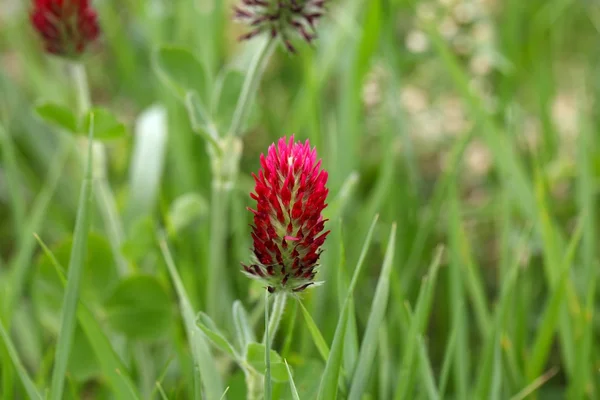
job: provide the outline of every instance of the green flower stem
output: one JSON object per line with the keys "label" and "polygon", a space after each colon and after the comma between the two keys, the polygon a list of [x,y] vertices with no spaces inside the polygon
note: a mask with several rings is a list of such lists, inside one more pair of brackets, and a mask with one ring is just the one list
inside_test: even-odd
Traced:
{"label": "green flower stem", "polygon": [[240,135],[248,113],[254,99],[265,68],[275,47],[276,42],[270,38],[266,38],[253,59],[245,79],[227,135],[219,141],[219,146],[210,153],[212,168],[211,218],[209,263],[207,271],[208,277],[207,301],[206,302],[208,313],[219,322],[222,315],[221,310],[225,310],[231,302],[224,277],[224,269],[226,242],[228,222],[228,206],[230,201],[231,191],[237,179],[237,174],[241,152],[241,141],[234,137]]}
{"label": "green flower stem", "polygon": [[269,37],[264,39],[264,41],[252,61],[245,79],[236,107],[228,133],[228,135],[240,135],[247,117],[250,108],[256,96],[257,90],[265,69],[276,45],[276,41]]}
{"label": "green flower stem", "polygon": [[245,373],[247,394],[247,400],[263,400],[264,396],[264,384],[262,375],[250,367],[245,369]]}
{"label": "green flower stem", "polygon": [[[106,151],[102,143],[95,141],[93,144],[93,157],[94,161],[93,170],[93,176],[95,183],[95,188],[94,192],[96,196],[97,205],[104,221],[113,254],[118,270],[121,275],[126,275],[129,271],[129,266],[127,262],[121,254],[121,247],[124,236],[124,232],[116,206],[115,197],[106,178],[107,168],[106,155]],[[84,65],[78,62],[71,62],[68,64],[76,94],[79,114],[82,119],[91,109],[91,99],[88,81],[86,71]],[[87,140],[82,144],[82,148],[85,148]]]}
{"label": "green flower stem", "polygon": [[79,116],[85,115],[91,108],[91,98],[86,71],[84,65],[78,62],[70,62],[69,66],[76,94],[76,99],[78,107]]}
{"label": "green flower stem", "polygon": [[224,270],[228,220],[228,207],[231,195],[231,185],[215,176],[212,183],[210,229],[210,248],[208,270],[207,269],[208,277],[207,300],[206,304],[209,315],[219,323],[227,315],[221,312],[228,307],[230,302],[227,296],[229,296],[225,272]]}
{"label": "green flower stem", "polygon": [[[288,294],[282,291],[274,294],[274,299],[273,308],[269,319],[268,330],[271,340],[275,337],[284,311],[287,300]],[[264,335],[263,341],[266,345],[266,330]],[[268,307],[268,304],[265,304],[265,307]]]}
{"label": "green flower stem", "polygon": [[269,295],[268,291],[265,291],[265,352],[265,361],[266,369],[264,379],[265,397],[264,395],[265,400],[271,400],[272,394],[271,375],[270,356],[271,342],[271,338],[269,330],[271,324],[271,320],[269,317]]}

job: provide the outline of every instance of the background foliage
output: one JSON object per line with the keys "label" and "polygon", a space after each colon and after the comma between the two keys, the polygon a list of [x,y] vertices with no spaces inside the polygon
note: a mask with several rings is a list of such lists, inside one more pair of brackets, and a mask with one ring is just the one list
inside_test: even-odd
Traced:
{"label": "background foliage", "polygon": [[[107,140],[108,180],[94,176],[94,191],[90,234],[74,232],[86,146],[73,147],[72,135],[47,122],[48,118],[86,134],[88,125],[68,118],[77,101],[64,63],[43,53],[27,19],[28,2],[4,0],[0,1],[0,275],[1,304],[0,398],[24,398],[50,387],[67,272],[81,241],[87,237],[87,252],[79,254],[83,271],[74,339],[67,366],[66,398],[195,398],[193,358],[208,352],[208,343],[190,343],[185,333],[203,331],[212,342],[210,363],[198,368],[214,391],[204,388],[207,399],[228,387],[227,398],[245,398],[244,364],[264,372],[264,347],[257,342],[263,332],[264,289],[239,274],[239,262],[249,260],[251,172],[259,168],[259,157],[276,138],[293,133],[315,145],[330,175],[329,236],[319,278],[326,284],[288,301],[271,356],[274,398],[293,398],[283,357],[287,360],[302,400],[333,391],[343,398],[595,398],[600,397],[600,361],[597,280],[597,195],[600,170],[597,101],[600,24],[600,5],[587,0],[333,0],[314,46],[300,45],[294,57],[277,48],[267,67],[243,137],[240,170],[222,221],[211,219],[220,203],[211,193],[211,170],[204,129],[191,125],[182,95],[160,71],[171,70],[179,84],[195,89],[221,131],[228,128],[244,77],[261,40],[238,44],[235,39],[245,29],[230,21],[231,3],[211,0],[96,0],[104,36],[85,59],[98,120],[98,134]],[[226,240],[222,258],[211,258],[211,225],[220,224]],[[115,193],[117,220],[107,220],[101,206],[107,189]],[[368,250],[346,312],[345,298],[363,246]],[[368,246],[368,232],[376,213],[380,215]],[[166,264],[168,242],[175,264]],[[176,267],[183,286],[170,279]],[[344,328],[334,339],[339,316]],[[190,303],[181,300],[184,289]]]}

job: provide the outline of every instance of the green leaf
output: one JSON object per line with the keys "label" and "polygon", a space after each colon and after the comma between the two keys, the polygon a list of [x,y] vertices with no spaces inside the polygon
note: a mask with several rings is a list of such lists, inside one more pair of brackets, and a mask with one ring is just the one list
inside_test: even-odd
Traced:
{"label": "green leaf", "polygon": [[135,127],[134,146],[129,169],[129,196],[126,213],[127,221],[129,222],[153,213],[157,202],[163,173],[168,140],[168,128],[167,111],[163,106],[157,105],[148,108],[136,119]]}
{"label": "green leaf", "polygon": [[154,56],[154,63],[159,75],[165,82],[172,89],[183,99],[189,91],[196,91],[203,99],[206,93],[206,87],[207,83],[205,70],[203,65],[193,53],[182,47],[178,47],[170,45],[163,45],[156,50]]}
{"label": "green leaf", "polygon": [[337,324],[331,349],[320,383],[317,399],[324,400],[337,398],[337,393],[338,381],[342,364],[344,341],[348,318],[348,309],[352,296],[360,275],[369,248],[371,243],[373,233],[378,219],[378,215],[376,215],[373,220],[366,237],[346,295]]}
{"label": "green leaf", "polygon": [[197,325],[204,333],[213,343],[216,347],[228,354],[236,360],[240,360],[240,358],[233,346],[217,328],[212,320],[206,313],[200,312],[199,317],[198,315]]}
{"label": "green leaf", "polygon": [[174,233],[180,233],[186,228],[195,223],[201,222],[207,218],[209,214],[209,208],[208,203],[204,197],[196,193],[187,193],[177,198],[172,204],[169,211],[169,218],[170,226]]}
{"label": "green leaf", "polygon": [[50,395],[50,400],[61,400],[63,396],[64,382],[67,370],[67,366],[71,351],[76,325],[76,315],[80,289],[87,249],[88,232],[90,228],[91,218],[92,190],[92,148],[95,129],[95,117],[92,115],[89,133],[89,139],[87,153],[87,164],[85,168],[85,176],[81,186],[79,202],[75,224],[73,243],[69,261],[68,277],[64,295],[61,324],[56,349],[54,367],[51,380]]}
{"label": "green leaf", "polygon": [[193,131],[203,137],[219,155],[221,151],[221,146],[219,143],[219,135],[217,127],[211,119],[197,92],[193,91],[188,91],[185,96],[184,100],[185,104]]}
{"label": "green leaf", "polygon": [[126,135],[126,128],[124,124],[120,122],[114,114],[110,111],[108,109],[96,107],[89,111],[85,117],[83,122],[83,126],[80,132],[86,132],[90,129],[91,117],[93,114],[94,122],[94,127],[95,131],[94,136],[94,140],[112,140],[121,138]]}
{"label": "green leaf", "polygon": [[155,221],[152,215],[147,215],[137,219],[131,223],[126,239],[121,246],[121,250],[124,256],[128,257],[132,261],[136,263],[143,259],[157,249],[156,242],[154,234],[155,230]]}
{"label": "green leaf", "polygon": [[[254,343],[250,343],[247,348],[246,362],[262,375],[266,371],[265,355],[266,349],[264,344]],[[272,380],[278,382],[287,382],[288,378],[287,369],[281,356],[276,351],[271,349],[269,353],[270,358],[271,376]]]}
{"label": "green leaf", "polygon": [[238,300],[236,300],[233,305],[232,308],[237,339],[238,344],[245,358],[247,350],[249,343],[256,342],[256,338],[248,317],[247,313],[242,303]]}
{"label": "green leaf", "polygon": [[124,334],[131,339],[142,339],[149,340],[161,338],[167,334],[172,324],[173,315],[169,296],[165,288],[155,277],[147,275],[136,275],[127,278],[119,283],[105,305],[107,321],[112,328]]}
{"label": "green leaf", "polygon": [[70,377],[77,382],[84,382],[93,378],[101,376],[101,368],[96,356],[87,336],[80,326],[77,326],[74,336],[72,347],[73,349],[69,357],[68,370]]}
{"label": "green leaf", "polygon": [[213,99],[213,112],[217,125],[224,130],[228,128],[227,124],[231,121],[234,113],[236,104],[230,100],[238,97],[242,89],[245,78],[244,74],[239,71],[232,69],[226,69],[217,81]]}
{"label": "green leaf", "polygon": [[384,260],[383,265],[377,285],[366,327],[367,327],[361,344],[359,355],[356,365],[349,396],[349,400],[360,400],[370,377],[373,363],[376,353],[378,341],[378,332],[385,316],[388,302],[390,286],[390,276],[392,269],[395,248],[396,224],[393,224],[390,235]]}
{"label": "green leaf", "polygon": [[[59,128],[64,129],[71,133],[80,134],[79,124],[76,116],[70,108],[50,102],[43,102],[35,106],[35,110],[38,116],[40,117],[49,124]],[[87,130],[84,134],[88,132]]]}

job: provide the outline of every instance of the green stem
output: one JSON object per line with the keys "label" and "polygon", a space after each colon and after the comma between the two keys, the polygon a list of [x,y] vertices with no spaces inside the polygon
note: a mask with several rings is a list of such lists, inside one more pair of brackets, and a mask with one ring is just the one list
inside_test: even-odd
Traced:
{"label": "green stem", "polygon": [[69,64],[73,81],[74,86],[76,91],[76,100],[77,102],[79,115],[83,116],[90,110],[91,106],[91,97],[88,82],[86,71],[84,65],[77,62],[73,62]]}
{"label": "green stem", "polygon": [[[96,185],[94,192],[96,197],[98,207],[104,221],[113,254],[118,270],[121,275],[126,275],[129,271],[129,267],[127,262],[121,253],[121,248],[124,236],[124,232],[116,205],[115,197],[106,178],[107,166],[105,149],[102,143],[98,142],[93,142],[93,152],[95,163],[93,167],[93,174]],[[76,92],[79,115],[82,118],[88,113],[92,105],[88,81],[85,68],[82,63],[74,62],[70,62],[69,67],[74,87]]]}
{"label": "green stem", "polygon": [[271,339],[269,333],[270,318],[269,317],[269,295],[268,291],[265,291],[265,361],[266,369],[264,379],[265,397],[264,395],[265,400],[271,400],[272,395],[271,380],[270,350],[271,346]]}
{"label": "green stem", "polygon": [[207,309],[210,316],[221,322],[221,317],[227,315],[221,312],[229,303],[229,299],[223,295],[228,295],[227,288],[227,281],[225,278],[223,265],[224,265],[228,220],[228,207],[231,194],[230,185],[217,176],[213,176],[211,203],[210,253],[209,254],[207,300]]}
{"label": "green stem", "polygon": [[[271,339],[275,337],[284,311],[287,299],[287,292],[278,292],[275,296],[272,313],[269,320],[268,329]],[[266,343],[266,337],[267,331],[265,331],[265,337],[263,338],[263,342]],[[268,307],[267,303],[264,307]]]}
{"label": "green stem", "polygon": [[247,115],[256,95],[257,90],[267,64],[276,45],[276,41],[270,38],[266,38],[258,51],[252,61],[244,82],[240,96],[237,103],[228,134],[229,135],[241,135],[241,131],[245,122]]}
{"label": "green stem", "polygon": [[247,396],[247,400],[262,400],[264,397],[264,384],[262,376],[251,368],[246,368],[245,371],[246,380]]}

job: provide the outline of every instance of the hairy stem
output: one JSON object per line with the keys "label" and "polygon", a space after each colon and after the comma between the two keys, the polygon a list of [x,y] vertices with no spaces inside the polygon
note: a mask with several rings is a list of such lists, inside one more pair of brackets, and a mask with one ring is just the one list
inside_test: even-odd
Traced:
{"label": "hairy stem", "polygon": [[[276,334],[284,311],[288,296],[286,292],[279,292],[274,295],[274,302],[272,311],[269,320],[268,327],[268,331],[272,341]],[[263,337],[263,341],[266,345],[266,337],[267,331],[265,331],[265,336]],[[268,307],[268,304],[265,304],[265,307]]]}
{"label": "hairy stem", "polygon": [[272,395],[271,380],[270,351],[271,345],[271,338],[269,332],[269,330],[271,323],[269,316],[269,295],[268,291],[265,291],[265,361],[266,369],[264,379],[265,397],[264,395],[265,400],[271,400]]}
{"label": "hairy stem", "polygon": [[[93,157],[94,161],[93,170],[93,176],[95,183],[95,188],[96,202],[105,224],[114,259],[117,264],[118,270],[121,275],[127,274],[129,267],[127,262],[122,255],[120,251],[124,236],[124,231],[116,206],[115,197],[108,183],[106,176],[107,169],[106,152],[102,143],[98,142],[93,142]],[[85,68],[82,63],[74,62],[70,62],[69,68],[77,98],[78,109],[80,118],[84,118],[91,108],[92,104],[87,76]],[[83,142],[82,146],[87,145]]]}
{"label": "hairy stem", "polygon": [[257,90],[267,64],[275,47],[276,41],[270,38],[266,38],[259,50],[254,57],[252,61],[245,79],[236,107],[228,133],[228,135],[241,135],[241,131],[245,122],[250,109],[256,96]]}

